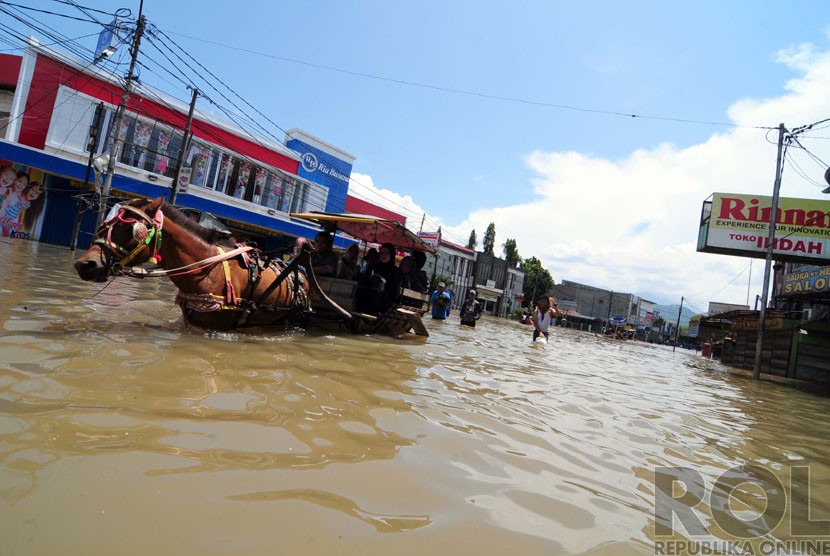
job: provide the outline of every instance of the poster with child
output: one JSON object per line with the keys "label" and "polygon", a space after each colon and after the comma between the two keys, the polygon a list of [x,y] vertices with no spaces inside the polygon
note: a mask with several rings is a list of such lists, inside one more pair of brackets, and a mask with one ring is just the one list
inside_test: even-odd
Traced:
{"label": "poster with child", "polygon": [[43,186],[44,176],[42,171],[14,164],[9,161],[0,160],[0,236],[16,239],[32,239],[45,205],[45,198]]}

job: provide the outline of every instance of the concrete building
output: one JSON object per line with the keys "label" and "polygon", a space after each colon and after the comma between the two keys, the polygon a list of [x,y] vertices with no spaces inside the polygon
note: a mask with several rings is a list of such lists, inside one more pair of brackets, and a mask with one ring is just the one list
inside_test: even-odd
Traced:
{"label": "concrete building", "polygon": [[511,316],[514,311],[520,309],[523,301],[523,291],[524,281],[526,273],[521,269],[507,266],[507,281],[504,288],[504,293],[499,314],[501,316],[507,317]]}
{"label": "concrete building", "polygon": [[423,240],[439,250],[439,257],[434,260],[428,260],[425,269],[430,277],[441,276],[449,282],[448,287],[454,294],[453,308],[459,308],[470,289],[476,289],[479,300],[483,303],[485,312],[500,316],[507,316],[521,305],[525,272],[520,269],[510,267],[505,260],[466,248],[443,239],[440,232],[428,232],[419,234]]}
{"label": "concrete building", "polygon": [[448,282],[447,286],[454,294],[453,308],[459,308],[465,297],[466,292],[474,286],[473,272],[477,255],[475,251],[448,241],[443,238],[439,230],[438,232],[418,234],[420,238],[438,250],[439,254],[438,258],[428,257],[424,269],[431,280],[433,276],[444,278]]}
{"label": "concrete building", "polygon": [[612,319],[619,321],[623,319],[627,327],[635,333],[650,331],[654,316],[655,303],[630,293],[617,292],[574,282],[565,280],[553,287],[552,295],[558,299],[560,306],[576,312],[581,316],[600,320],[607,326]]}
{"label": "concrete building", "polygon": [[[122,78],[76,57],[31,40],[22,57],[0,53],[0,126],[4,126],[0,149],[0,165],[27,175],[29,184],[36,183],[38,196],[27,210],[28,221],[5,222],[2,228],[5,237],[68,245],[77,237],[77,245],[85,249],[94,236],[97,213],[102,210],[98,203],[102,173],[90,172],[94,158],[112,154],[116,160],[107,203],[112,204],[118,198],[173,196],[172,184],[178,161],[182,161],[190,179],[179,181],[175,203],[181,207],[213,214],[232,230],[238,239],[254,239],[265,250],[291,245],[296,237],[314,237],[318,227],[289,217],[292,212],[318,211],[343,212],[354,156],[299,129],[290,130],[283,141],[255,136],[236,125],[196,109],[190,130],[191,140],[185,149],[184,132],[189,104],[136,83],[116,131],[116,105],[122,97]],[[336,238],[338,248],[350,243],[344,238]],[[97,134],[98,142],[89,140]]]}

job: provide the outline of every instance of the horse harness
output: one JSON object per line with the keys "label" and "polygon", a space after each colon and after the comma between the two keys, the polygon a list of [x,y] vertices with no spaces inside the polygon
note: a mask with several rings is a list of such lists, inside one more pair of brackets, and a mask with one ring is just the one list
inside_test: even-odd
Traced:
{"label": "horse harness", "polygon": [[[129,205],[121,205],[115,215],[102,224],[97,233],[98,237],[93,243],[109,250],[117,256],[121,255],[121,259],[112,265],[115,269],[116,273],[123,268],[153,242],[152,253],[148,261],[152,264],[159,264],[161,257],[158,252],[161,244],[164,216],[160,208],[152,218],[144,212]],[[132,225],[132,236],[137,242],[137,246],[130,251],[114,242],[111,237],[114,226],[119,223]],[[148,223],[150,228],[143,222],[125,217],[126,213],[132,213]]]}
{"label": "horse harness", "polygon": [[[144,212],[129,205],[121,205],[115,215],[104,223],[97,232],[98,238],[93,242],[122,258],[111,265],[114,273],[140,277],[174,276],[191,273],[208,268],[218,262],[222,263],[225,280],[225,295],[211,294],[186,294],[179,291],[176,300],[182,311],[186,323],[189,311],[206,312],[229,310],[242,312],[235,326],[240,327],[246,323],[252,313],[258,311],[296,313],[307,312],[309,305],[308,295],[302,287],[305,278],[297,270],[297,264],[286,264],[280,260],[267,257],[260,251],[251,246],[237,244],[233,250],[227,252],[222,247],[216,246],[219,254],[181,268],[161,271],[138,268],[123,269],[143,251],[152,244],[152,253],[147,262],[156,266],[161,260],[160,250],[164,217],[160,208],[152,218]],[[243,266],[248,270],[248,285],[246,295],[238,296],[232,281],[229,260],[239,256]],[[286,307],[261,303],[286,279],[293,293],[291,305]],[[112,240],[113,227],[119,223],[132,225],[132,236],[137,242],[136,247],[129,251]],[[254,294],[264,272],[269,269],[275,273],[276,279],[254,300]],[[143,221],[127,218],[128,213],[138,216]],[[291,277],[292,267],[295,271]]]}
{"label": "horse harness", "polygon": [[[302,274],[291,275],[291,266],[279,260],[266,257],[258,250],[248,246],[248,250],[233,256],[238,256],[243,266],[247,268],[249,277],[247,290],[244,295],[240,296],[233,285],[227,256],[221,259],[226,283],[224,296],[210,293],[204,294],[186,294],[180,291],[177,295],[176,301],[182,310],[185,321],[188,313],[192,311],[201,312],[210,312],[226,310],[241,311],[240,317],[235,326],[239,327],[244,326],[251,314],[257,311],[273,312],[302,313],[308,310],[309,303],[308,296],[302,286],[304,279]],[[283,281],[287,281],[287,285],[293,293],[291,305],[286,307],[262,303]],[[269,269],[273,271],[277,278],[254,300],[254,294],[264,272]],[[226,253],[223,248],[217,246],[221,256]]]}

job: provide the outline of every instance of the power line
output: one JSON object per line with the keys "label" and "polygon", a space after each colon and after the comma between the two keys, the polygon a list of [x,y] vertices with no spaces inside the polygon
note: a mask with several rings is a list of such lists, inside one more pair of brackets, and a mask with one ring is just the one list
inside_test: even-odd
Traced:
{"label": "power line", "polygon": [[634,118],[728,127],[758,129],[776,129],[770,126],[749,125],[689,119],[683,118],[646,115],[599,109],[593,109],[569,105],[530,100],[526,99],[453,88],[382,76],[339,68],[271,54],[200,38],[174,32],[167,31],[171,34],[197,41],[265,57],[324,70],[337,72],[349,75],[409,86],[429,89],[444,92],[536,106],[630,118]]}
{"label": "power line", "polygon": [[32,11],[52,15],[57,16],[68,19],[84,22],[89,22],[89,19],[86,19],[61,13],[31,7],[19,4],[12,3],[4,0],[0,0],[0,4],[10,6],[29,11]]}
{"label": "power line", "polygon": [[[47,47],[58,45],[64,46],[66,43],[75,42],[80,39],[87,38],[98,35],[100,33],[97,32],[65,40],[56,41],[51,43],[45,43],[40,45]],[[25,50],[26,46],[13,46],[14,43],[10,41],[6,41],[6,43],[13,47],[9,49],[0,50],[0,52],[4,52],[19,51]]]}
{"label": "power line", "polygon": [[94,12],[113,17],[117,16],[127,18],[131,17],[132,13],[128,8],[121,8],[114,12],[110,12],[86,6],[82,6],[76,2],[69,0],[51,0],[54,2],[75,7],[80,10],[87,12]]}

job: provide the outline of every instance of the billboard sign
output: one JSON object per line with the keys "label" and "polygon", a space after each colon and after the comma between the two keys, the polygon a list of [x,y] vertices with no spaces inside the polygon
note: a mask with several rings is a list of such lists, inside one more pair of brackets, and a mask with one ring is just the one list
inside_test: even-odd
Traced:
{"label": "billboard sign", "polygon": [[700,316],[695,316],[690,319],[688,336],[694,338],[698,337],[700,329]]}
{"label": "billboard sign", "polygon": [[734,304],[718,302],[709,302],[707,314],[710,316],[717,314],[722,313],[733,311],[744,310],[749,310],[749,305],[741,304]]}
{"label": "billboard sign", "polygon": [[830,266],[816,268],[784,274],[783,279],[783,289],[782,293],[785,295],[805,295],[809,294],[830,292]]}
{"label": "billboard sign", "polygon": [[[739,194],[715,193],[710,200],[704,201],[697,251],[760,258],[765,258],[769,242],[769,226],[772,198],[766,196]],[[788,198],[780,198],[777,212],[775,238],[773,244],[773,257],[777,260],[797,262],[821,263],[830,260],[830,201]]]}
{"label": "billboard sign", "polygon": [[292,138],[287,141],[287,146],[297,152],[300,157],[300,162],[297,173],[300,177],[321,185],[329,189],[329,193],[326,210],[330,212],[344,212],[346,199],[352,168],[351,162],[343,160],[308,142],[296,138]]}
{"label": "billboard sign", "polygon": [[94,62],[96,63],[107,58],[116,52],[117,48],[117,44],[113,44],[116,34],[117,20],[113,20],[110,24],[105,25],[99,36],[95,51],[95,57]]}

